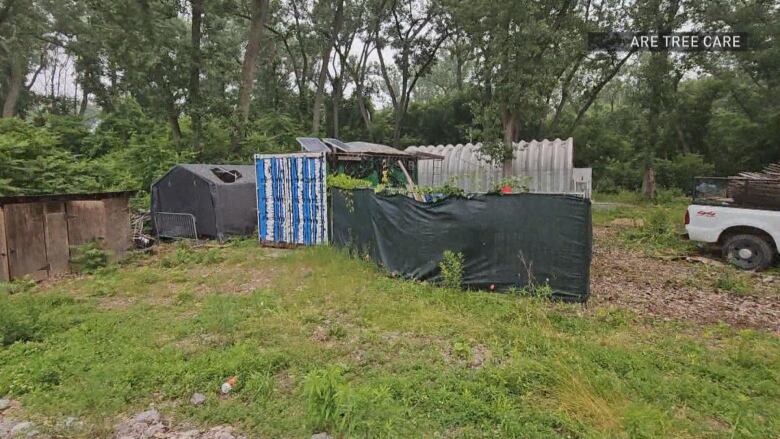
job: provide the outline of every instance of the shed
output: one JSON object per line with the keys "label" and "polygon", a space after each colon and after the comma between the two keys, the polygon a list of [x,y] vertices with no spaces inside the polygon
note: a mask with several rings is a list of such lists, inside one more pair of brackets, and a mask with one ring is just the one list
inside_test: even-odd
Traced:
{"label": "shed", "polygon": [[389,171],[389,177],[397,185],[405,186],[406,182],[404,173],[398,164],[402,164],[413,180],[417,182],[417,164],[419,160],[441,161],[444,157],[434,154],[421,151],[410,152],[397,149],[390,146],[362,141],[344,142],[337,139],[329,138],[320,139],[316,138],[296,138],[303,150],[310,152],[326,152],[329,170],[338,173],[344,173],[353,177],[367,179],[376,185],[381,181],[384,170]]}
{"label": "shed", "polygon": [[253,234],[257,223],[255,176],[255,168],[250,165],[182,164],[175,166],[151,186],[151,214],[166,213],[189,214],[194,217],[197,235],[223,240],[229,236],[245,236]]}
{"label": "shed", "polygon": [[131,245],[129,198],[134,192],[108,192],[99,193],[0,197],[0,280],[7,281],[28,275],[35,280],[42,280],[53,275],[70,272],[71,247],[82,245],[94,240],[110,253],[110,259],[115,260],[122,257]]}

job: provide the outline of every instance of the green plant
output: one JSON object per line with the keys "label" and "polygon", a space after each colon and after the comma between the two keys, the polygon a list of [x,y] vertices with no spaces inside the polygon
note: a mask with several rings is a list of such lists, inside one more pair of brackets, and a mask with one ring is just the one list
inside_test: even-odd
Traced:
{"label": "green plant", "polygon": [[510,187],[512,190],[512,192],[528,192],[530,188],[531,176],[511,176],[509,177],[504,177],[495,185],[491,189],[488,193],[502,193],[504,187]]}
{"label": "green plant", "polygon": [[368,180],[355,178],[346,174],[340,173],[328,175],[326,180],[328,188],[333,188],[349,190],[372,187],[372,183]]}
{"label": "green plant", "polygon": [[161,265],[166,268],[170,268],[188,265],[199,264],[210,265],[222,262],[224,258],[220,252],[220,249],[214,248],[203,250],[195,248],[186,240],[177,242],[175,251],[170,255],[162,259]]}
{"label": "green plant", "polygon": [[7,294],[16,294],[26,292],[32,290],[36,286],[36,282],[32,279],[26,276],[25,277],[14,280],[10,282],[0,282],[0,294],[6,293]]}
{"label": "green plant", "polygon": [[442,284],[448,288],[457,289],[461,287],[463,280],[465,258],[462,253],[446,250],[443,254],[439,266],[441,272]]}
{"label": "green plant", "polygon": [[499,166],[506,161],[513,159],[513,149],[511,145],[509,145],[502,141],[484,141],[478,150],[477,153],[480,159],[493,165],[494,166]]}
{"label": "green plant", "polygon": [[727,271],[722,272],[715,282],[715,287],[722,290],[738,294],[747,294],[751,292],[752,288],[751,282],[746,278],[734,272],[730,269],[725,270]]}
{"label": "green plant", "polygon": [[79,246],[72,246],[70,253],[70,261],[71,267],[74,272],[92,274],[103,268],[107,267],[109,263],[109,253],[101,247],[97,241],[91,241],[87,243]]}
{"label": "green plant", "polygon": [[323,430],[332,431],[336,429],[341,419],[339,407],[341,398],[346,387],[346,382],[343,376],[343,370],[339,367],[330,367],[322,369],[316,369],[309,372],[304,379],[303,392],[307,402],[307,414],[310,425],[315,430]]}

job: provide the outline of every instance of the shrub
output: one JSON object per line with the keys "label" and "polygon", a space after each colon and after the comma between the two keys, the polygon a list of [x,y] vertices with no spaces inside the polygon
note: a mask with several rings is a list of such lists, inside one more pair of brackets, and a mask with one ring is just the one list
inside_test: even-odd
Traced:
{"label": "shrub", "polygon": [[449,250],[446,250],[439,265],[443,285],[448,288],[457,289],[461,287],[463,281],[464,267],[464,255],[459,252],[453,252]]}
{"label": "shrub", "polygon": [[15,279],[10,282],[0,282],[0,294],[17,294],[29,291],[36,286],[36,282],[28,277],[24,277],[20,279]]}
{"label": "shrub", "polygon": [[206,251],[198,251],[191,246],[187,241],[179,241],[176,246],[176,249],[174,253],[162,259],[161,264],[164,268],[171,268],[185,265],[200,264],[209,265],[222,262],[224,258],[220,253],[219,249],[213,248]]}
{"label": "shrub", "polygon": [[355,178],[343,173],[336,174],[330,175],[327,178],[327,185],[329,188],[333,188],[349,190],[363,188],[368,188],[372,187],[372,183],[367,180]]}
{"label": "shrub", "polygon": [[89,243],[78,246],[72,246],[70,261],[71,267],[74,272],[92,274],[102,268],[108,266],[109,260],[109,255],[107,251],[101,248],[99,244],[95,241],[90,241]]}

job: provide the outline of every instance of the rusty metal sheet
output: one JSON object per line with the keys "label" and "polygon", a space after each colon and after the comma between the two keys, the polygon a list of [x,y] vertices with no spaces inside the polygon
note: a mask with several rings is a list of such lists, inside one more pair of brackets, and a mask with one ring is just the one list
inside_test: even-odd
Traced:
{"label": "rusty metal sheet", "polygon": [[10,276],[8,266],[7,248],[6,241],[5,227],[4,212],[4,208],[0,205],[0,281],[10,281]]}
{"label": "rusty metal sheet", "polygon": [[46,251],[46,245],[44,229],[44,212],[43,205],[38,203],[10,204],[4,207],[6,228],[6,236],[8,251],[8,261],[10,278],[17,278],[28,275],[37,280],[45,279],[48,275],[48,265]]}
{"label": "rusty metal sheet", "polygon": [[45,210],[46,249],[49,266],[49,275],[64,273],[69,272],[69,260],[68,229],[64,203],[60,202],[46,203]]}

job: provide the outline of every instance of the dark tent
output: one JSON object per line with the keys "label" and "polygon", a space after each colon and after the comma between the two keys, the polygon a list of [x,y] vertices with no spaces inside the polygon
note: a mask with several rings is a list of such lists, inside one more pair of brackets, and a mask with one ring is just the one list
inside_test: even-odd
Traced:
{"label": "dark tent", "polygon": [[151,213],[186,213],[194,215],[198,235],[219,239],[223,239],[230,235],[251,235],[257,227],[255,172],[254,166],[247,165],[180,164],[175,166],[151,186]]}

